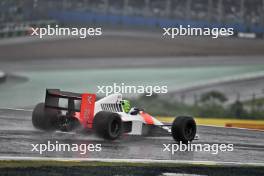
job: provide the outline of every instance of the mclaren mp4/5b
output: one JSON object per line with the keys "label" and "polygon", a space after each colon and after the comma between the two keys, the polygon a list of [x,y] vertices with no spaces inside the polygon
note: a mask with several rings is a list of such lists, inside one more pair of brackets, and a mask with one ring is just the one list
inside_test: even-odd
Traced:
{"label": "mclaren mp4/5b", "polygon": [[187,116],[180,116],[175,118],[172,124],[165,124],[147,113],[143,109],[137,108],[131,108],[128,100],[123,100],[121,94],[112,94],[96,101],[96,94],[84,93],[83,94],[61,91],[58,89],[47,89],[46,92],[45,102],[37,104],[34,109],[32,115],[32,122],[35,127],[42,130],[52,130],[71,131],[78,127],[86,129],[95,133],[104,139],[113,140],[120,138],[122,134],[135,135],[150,135],[155,133],[171,135],[175,141],[186,143],[195,139],[196,135],[196,124],[194,118]]}

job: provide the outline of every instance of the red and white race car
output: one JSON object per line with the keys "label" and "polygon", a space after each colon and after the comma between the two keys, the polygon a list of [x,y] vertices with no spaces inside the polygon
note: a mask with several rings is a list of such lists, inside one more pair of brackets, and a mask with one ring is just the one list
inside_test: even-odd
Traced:
{"label": "red and white race car", "polygon": [[124,109],[124,101],[121,94],[113,94],[96,101],[96,94],[84,93],[83,94],[61,91],[58,89],[46,89],[46,95],[45,102],[37,104],[32,114],[32,122],[35,127],[42,130],[55,130],[70,131],[81,125],[84,129],[95,132],[99,136],[111,140],[115,140],[124,134],[135,135],[142,135],[167,134],[171,134],[175,141],[186,143],[195,139],[196,137],[196,125],[195,121],[192,117],[184,116],[180,116],[175,119],[172,124],[164,124],[152,116],[147,113],[142,109],[138,108],[132,108],[129,112]]}

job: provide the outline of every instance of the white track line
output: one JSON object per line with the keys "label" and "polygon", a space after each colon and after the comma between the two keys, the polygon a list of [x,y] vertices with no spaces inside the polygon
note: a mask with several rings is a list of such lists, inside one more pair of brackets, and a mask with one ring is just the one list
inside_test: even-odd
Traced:
{"label": "white track line", "polygon": [[255,131],[264,132],[264,130],[254,129],[245,128],[233,127],[226,127],[222,126],[210,125],[197,125],[200,126],[207,127],[222,128],[226,128],[235,129],[242,130]]}
{"label": "white track line", "polygon": [[2,161],[13,160],[21,161],[25,160],[30,161],[59,161],[78,162],[86,162],[84,161],[91,162],[104,162],[123,163],[160,163],[179,164],[184,164],[203,165],[217,165],[236,166],[260,166],[264,167],[264,163],[249,163],[235,162],[231,162],[211,161],[198,161],[178,160],[162,160],[142,159],[116,159],[96,158],[63,158],[35,157],[10,157],[0,156],[0,160]]}

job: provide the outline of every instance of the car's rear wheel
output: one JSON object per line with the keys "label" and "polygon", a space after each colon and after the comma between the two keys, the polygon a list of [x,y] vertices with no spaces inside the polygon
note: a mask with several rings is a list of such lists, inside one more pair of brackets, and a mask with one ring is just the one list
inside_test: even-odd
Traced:
{"label": "car's rear wheel", "polygon": [[98,136],[102,137],[109,140],[114,140],[118,138],[119,138],[123,131],[123,126],[121,118],[119,114],[106,111],[100,111],[95,115],[93,124],[93,128]]}
{"label": "car's rear wheel", "polygon": [[173,121],[171,130],[173,138],[178,142],[182,141],[181,142],[186,144],[189,140],[190,142],[195,138],[196,134],[196,131],[197,129],[195,120],[191,117],[187,116],[180,116],[174,119],[176,120]]}
{"label": "car's rear wheel", "polygon": [[35,106],[35,107],[32,114],[32,123],[34,127],[43,130],[52,130],[56,129],[58,118],[60,111],[54,109],[48,108],[46,108],[44,103],[40,103]]}

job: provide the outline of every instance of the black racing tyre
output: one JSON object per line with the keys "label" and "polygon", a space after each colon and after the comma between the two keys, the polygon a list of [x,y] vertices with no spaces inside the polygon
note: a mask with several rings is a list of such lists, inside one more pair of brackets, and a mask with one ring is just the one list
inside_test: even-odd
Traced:
{"label": "black racing tyre", "polygon": [[114,140],[118,138],[119,138],[123,131],[123,126],[121,118],[119,114],[106,111],[100,111],[95,115],[93,123],[93,128],[98,136],[102,137],[109,140]]}
{"label": "black racing tyre", "polygon": [[175,141],[180,142],[187,144],[189,140],[190,142],[195,138],[196,134],[196,131],[197,129],[195,120],[191,117],[185,116],[180,116],[175,118],[172,124],[171,132],[173,137]]}
{"label": "black racing tyre", "polygon": [[54,109],[48,108],[46,108],[44,103],[40,103],[35,106],[35,107],[32,114],[32,123],[34,127],[43,130],[55,130],[57,125],[58,117],[60,111]]}

